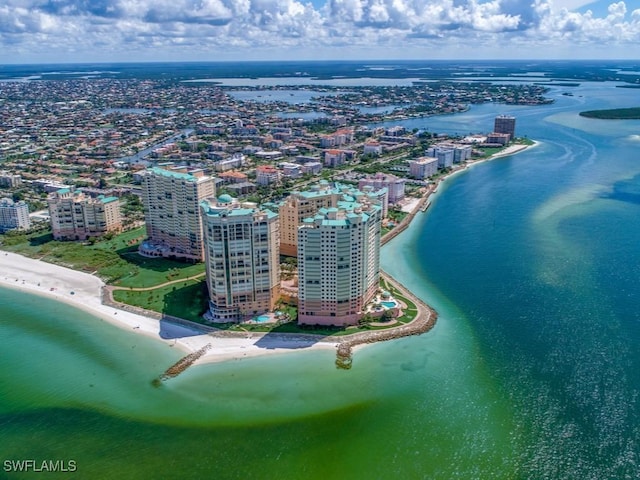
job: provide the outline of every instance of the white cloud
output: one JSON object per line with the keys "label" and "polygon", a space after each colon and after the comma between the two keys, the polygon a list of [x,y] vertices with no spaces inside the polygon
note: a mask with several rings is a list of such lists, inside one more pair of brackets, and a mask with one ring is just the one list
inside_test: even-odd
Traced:
{"label": "white cloud", "polygon": [[553,46],[587,45],[602,46],[628,54],[640,39],[640,9],[629,12],[625,1],[611,2],[605,15],[599,17],[589,10],[583,13],[571,10],[594,2],[581,0],[329,0],[323,8],[316,10],[310,2],[301,0],[6,0],[0,7],[0,61],[15,61],[16,54],[30,54],[33,58],[59,55],[59,60],[68,60],[64,55],[72,53],[79,59],[82,51],[88,59],[96,55],[115,60],[123,54],[140,55],[161,59],[165,56],[187,55],[195,59],[215,59],[222,55],[240,55],[243,51],[255,58],[257,49],[269,50],[273,54],[305,56],[304,52],[325,50],[338,59],[352,51],[378,52],[378,57],[384,57],[386,52],[402,52],[408,57],[438,48],[455,52],[457,47],[469,52],[494,52],[495,57],[505,55],[498,45],[518,45],[512,56],[524,51],[537,53],[543,57],[556,51]]}

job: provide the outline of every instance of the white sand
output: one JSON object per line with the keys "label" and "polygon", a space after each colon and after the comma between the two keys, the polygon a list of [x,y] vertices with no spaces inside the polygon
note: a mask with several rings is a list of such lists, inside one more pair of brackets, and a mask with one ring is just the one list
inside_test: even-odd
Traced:
{"label": "white sand", "polygon": [[401,208],[401,211],[408,213],[410,213],[414,211],[421,199],[420,198],[406,197],[403,201]]}
{"label": "white sand", "polygon": [[162,333],[169,339],[160,337],[160,321],[101,304],[101,290],[104,284],[100,279],[92,275],[11,253],[0,251],[0,285],[52,298],[84,310],[92,315],[103,319],[118,327],[128,330],[133,334],[142,334],[187,352],[193,352],[210,343],[212,347],[197,363],[205,363],[240,359],[268,354],[292,352],[307,349],[329,348],[335,350],[337,344],[328,342],[312,342],[301,337],[251,333],[239,338],[222,338],[209,334],[204,334],[179,325],[162,322]]}

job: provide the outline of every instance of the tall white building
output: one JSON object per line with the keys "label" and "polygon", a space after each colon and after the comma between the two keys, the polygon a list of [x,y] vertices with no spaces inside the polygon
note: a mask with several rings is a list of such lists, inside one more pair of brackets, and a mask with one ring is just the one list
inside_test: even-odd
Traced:
{"label": "tall white building", "polygon": [[361,199],[362,203],[340,201],[337,207],[325,208],[320,209],[315,216],[305,219],[298,232],[298,271],[299,279],[298,302],[298,324],[343,325],[355,325],[363,315],[366,304],[372,300],[379,286],[380,270],[379,262],[380,246],[381,206],[370,203],[367,197]]}
{"label": "tall white building", "polygon": [[438,159],[434,157],[419,157],[418,159],[412,160],[408,162],[410,167],[409,174],[414,178],[422,180],[426,179],[436,174],[438,170]]}
{"label": "tall white building", "polygon": [[440,142],[427,150],[427,155],[435,157],[434,152],[438,149],[446,149],[453,150],[453,163],[460,163],[471,159],[472,153],[472,147],[469,145],[464,145],[459,143],[445,142]]}
{"label": "tall white building", "polygon": [[14,229],[29,229],[31,226],[29,215],[29,206],[23,201],[15,202],[10,198],[4,198],[0,200],[0,232],[2,232]]}
{"label": "tall white building", "polygon": [[215,195],[214,181],[201,170],[189,170],[185,167],[166,166],[167,168],[155,167],[145,171],[142,176],[142,199],[145,209],[145,217],[147,238],[140,246],[139,252],[144,256],[170,257],[195,261],[204,260],[202,231],[199,207],[200,202],[204,199]]}
{"label": "tall white building", "polygon": [[358,187],[361,190],[368,186],[377,189],[386,188],[388,191],[388,203],[395,203],[401,200],[405,197],[405,189],[406,179],[395,176],[395,175],[379,172],[373,175],[368,176],[359,180]]}
{"label": "tall white building", "polygon": [[209,294],[209,310],[206,316],[209,320],[216,322],[233,322],[273,310],[280,293],[279,260],[279,225],[277,213],[259,208],[253,203],[240,203],[228,195],[222,195],[216,199],[208,199],[200,203],[204,235],[207,282]]}
{"label": "tall white building", "polygon": [[441,146],[434,146],[426,149],[426,156],[431,157],[437,158],[439,168],[449,168],[453,166],[454,160],[454,152],[453,148]]}

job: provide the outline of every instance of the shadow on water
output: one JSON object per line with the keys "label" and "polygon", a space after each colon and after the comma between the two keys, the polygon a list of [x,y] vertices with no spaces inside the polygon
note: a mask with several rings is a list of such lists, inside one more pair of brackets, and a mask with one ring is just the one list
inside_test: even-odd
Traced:
{"label": "shadow on water", "polygon": [[615,183],[611,192],[601,195],[601,198],[620,201],[628,203],[640,204],[640,175],[636,175],[633,179],[620,181]]}

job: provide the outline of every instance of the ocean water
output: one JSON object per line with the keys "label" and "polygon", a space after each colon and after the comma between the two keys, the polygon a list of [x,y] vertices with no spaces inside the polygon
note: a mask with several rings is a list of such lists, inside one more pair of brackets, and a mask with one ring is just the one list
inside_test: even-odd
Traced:
{"label": "ocean water", "polygon": [[[539,141],[537,146],[517,155],[477,165],[441,184],[428,213],[419,215],[409,229],[383,249],[382,266],[439,311],[437,327],[425,335],[370,346],[356,352],[352,370],[336,370],[332,352],[306,352],[193,367],[156,389],[150,382],[181,355],[172,348],[116,328],[69,307],[0,288],[0,460],[37,459],[76,460],[78,471],[57,475],[61,478],[376,479],[405,478],[619,479],[640,477],[639,332],[638,286],[640,247],[640,121],[602,121],[577,117],[580,110],[639,105],[640,92],[603,83],[570,88],[554,87],[555,104],[541,107],[479,105],[464,114],[407,121],[407,126],[439,132],[462,133],[490,131],[496,114],[507,113],[517,116],[517,133]],[[2,471],[11,478],[34,478]]]}

